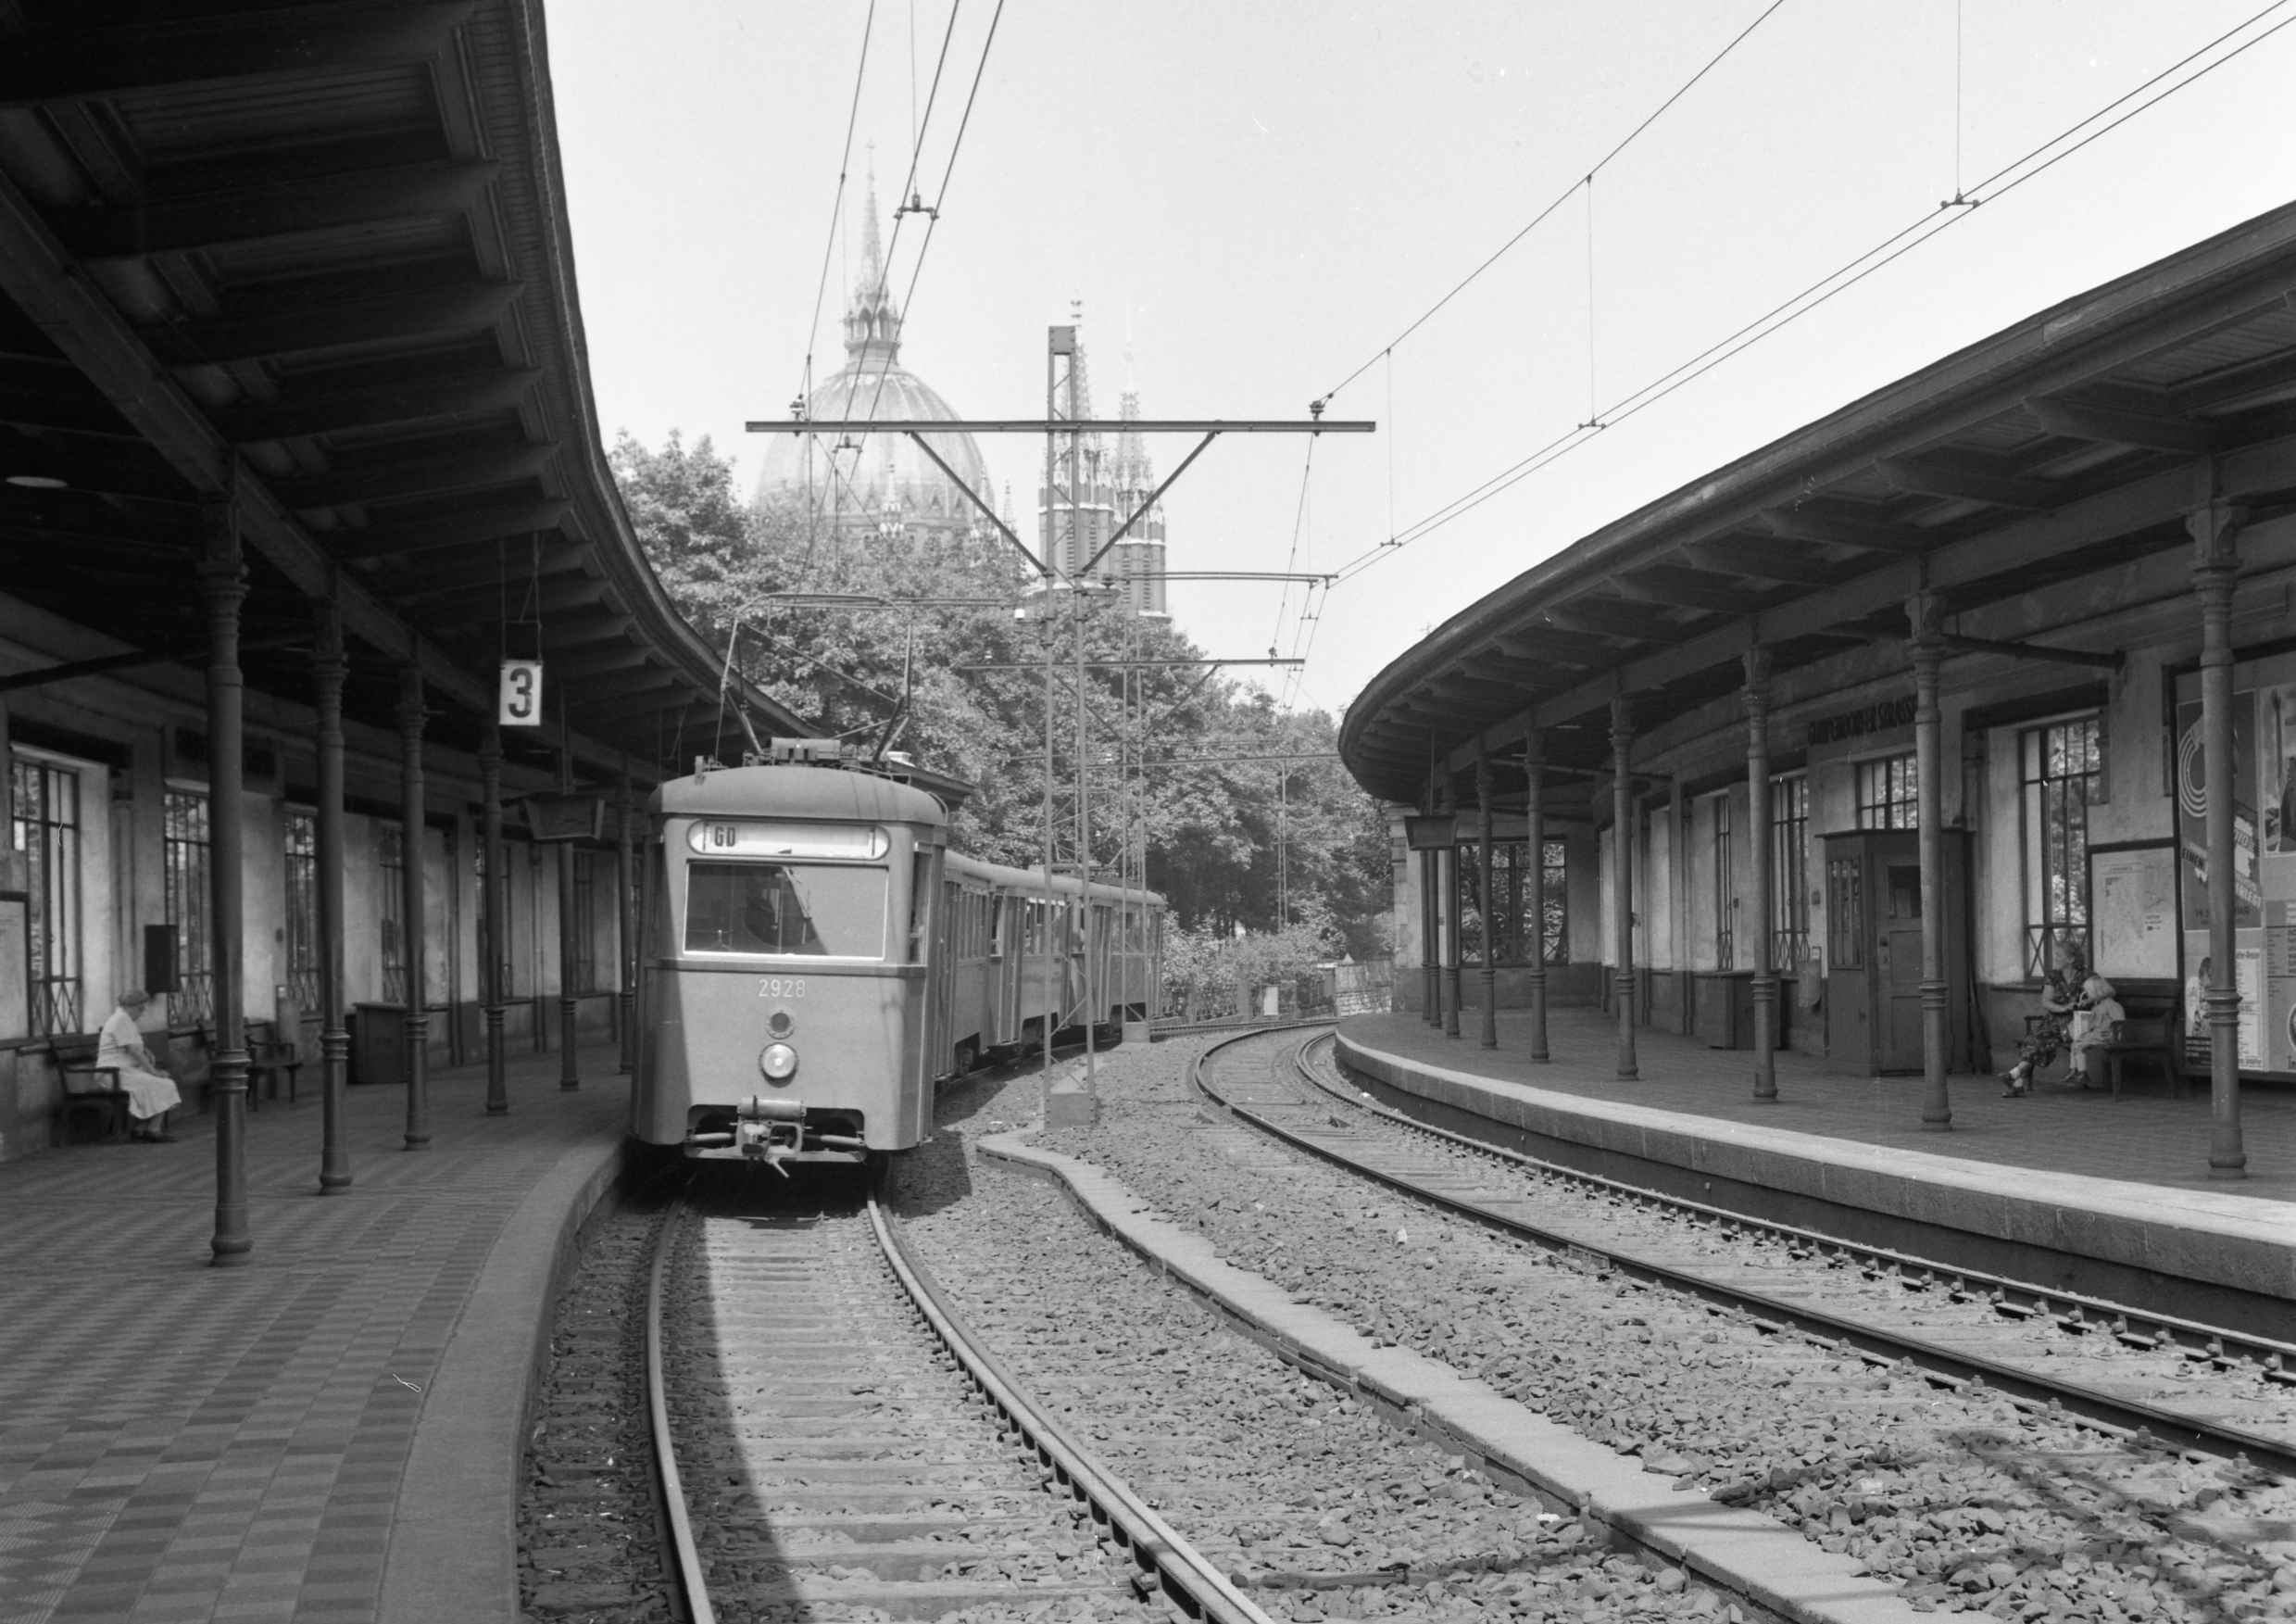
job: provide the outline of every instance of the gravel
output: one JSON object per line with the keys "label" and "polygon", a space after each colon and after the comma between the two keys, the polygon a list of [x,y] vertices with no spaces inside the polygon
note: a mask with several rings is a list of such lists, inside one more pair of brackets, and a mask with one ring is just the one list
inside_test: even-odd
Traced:
{"label": "gravel", "polygon": [[660,1209],[649,1203],[619,1205],[593,1221],[583,1234],[578,1268],[556,1307],[550,1342],[551,1361],[530,1434],[519,1516],[521,1601],[528,1616],[573,1624],[646,1624],[671,1617],[659,1555],[643,1382],[643,1313],[647,1271]]}
{"label": "gravel", "polygon": [[[1086,1224],[1055,1188],[972,1158],[960,1133],[946,1132],[901,1167],[897,1195],[913,1247],[958,1300],[974,1328],[1111,1468],[1278,1618],[1737,1619],[1741,1611],[1683,1572],[1601,1548],[1599,1533],[1492,1482],[1456,1455],[1400,1434],[1361,1404],[1294,1371]],[[976,1085],[944,1094],[945,1108],[985,1127],[1024,1104],[1034,1083]]]}
{"label": "gravel", "polygon": [[[1186,1070],[1200,1042],[1118,1051],[1101,1062],[1099,1125],[1045,1135],[1046,1146],[1102,1166],[1176,1221],[1195,1224],[1225,1257],[1377,1337],[1446,1361],[1531,1407],[1727,1502],[1755,1506],[1902,1583],[1916,1608],[1976,1609],[2008,1619],[2296,1618],[2296,1490],[2244,1466],[2121,1442],[2048,1413],[2025,1413],[1990,1392],[1943,1390],[1908,1370],[1878,1370],[1791,1333],[1775,1334],[1678,1295],[1608,1278],[1270,1146],[1240,1128],[1205,1126],[1187,1105]],[[1001,1102],[982,1090],[957,1090],[948,1102],[967,1132],[1020,1122],[1033,1108],[1033,1086]],[[990,1203],[974,1197],[962,1210],[985,1215]],[[920,1153],[915,1172],[947,1164]]]}

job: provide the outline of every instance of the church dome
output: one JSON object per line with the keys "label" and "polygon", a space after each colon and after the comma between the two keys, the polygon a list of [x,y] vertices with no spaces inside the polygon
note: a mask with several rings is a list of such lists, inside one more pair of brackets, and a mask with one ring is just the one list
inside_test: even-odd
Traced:
{"label": "church dome", "polygon": [[[989,474],[972,435],[955,431],[922,436],[966,488],[960,487],[907,434],[775,434],[767,449],[758,492],[759,501],[792,499],[847,531],[883,535],[963,535],[990,527],[965,490],[991,500]],[[863,271],[845,319],[847,363],[805,399],[807,420],[916,420],[954,422],[958,415],[931,386],[898,363],[902,319],[885,287],[873,186],[868,207]]]}

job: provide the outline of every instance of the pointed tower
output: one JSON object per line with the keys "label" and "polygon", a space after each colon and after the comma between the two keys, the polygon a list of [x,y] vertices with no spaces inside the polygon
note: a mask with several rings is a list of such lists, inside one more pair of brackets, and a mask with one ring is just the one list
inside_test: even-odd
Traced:
{"label": "pointed tower", "polygon": [[[1157,484],[1143,438],[1135,430],[1126,428],[1119,433],[1110,475],[1113,522],[1119,526],[1136,513],[1140,514],[1114,552],[1128,607],[1136,614],[1154,619],[1169,619],[1165,599],[1164,518],[1160,501],[1144,512]],[[1127,424],[1140,419],[1137,391],[1128,388],[1121,397],[1119,416]]]}
{"label": "pointed tower", "polygon": [[[1107,455],[1098,433],[1053,436],[1048,486],[1039,486],[1039,535],[1049,555],[1066,575],[1077,576],[1114,530]],[[1057,421],[1092,417],[1087,359],[1082,334],[1081,300],[1073,300],[1068,332],[1075,335],[1062,367],[1057,348],[1050,415]],[[1091,567],[1090,579],[1112,581],[1119,572],[1113,549]]]}
{"label": "pointed tower", "polygon": [[[971,434],[958,431],[927,434],[932,448],[955,472],[964,489],[905,434],[776,435],[767,452],[757,496],[759,504],[797,506],[814,527],[835,537],[885,545],[975,538],[986,526],[968,490],[987,500],[993,485],[977,445]],[[956,421],[958,415],[933,388],[900,365],[903,317],[892,297],[872,167],[862,224],[861,264],[844,318],[845,366],[805,397],[801,414],[808,419]]]}

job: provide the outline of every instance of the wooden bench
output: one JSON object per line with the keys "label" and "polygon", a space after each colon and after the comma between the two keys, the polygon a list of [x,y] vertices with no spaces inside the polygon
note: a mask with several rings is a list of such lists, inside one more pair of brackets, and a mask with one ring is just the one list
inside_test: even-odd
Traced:
{"label": "wooden bench", "polygon": [[280,1079],[284,1076],[289,1104],[297,1102],[297,1077],[301,1062],[296,1043],[274,1039],[251,1040],[247,1095],[250,1110],[257,1110],[267,1088],[270,1098],[278,1099]]}
{"label": "wooden bench", "polygon": [[2121,1095],[2124,1059],[2131,1056],[2151,1058],[2161,1064],[2169,1081],[2172,1100],[2182,1098],[2182,1069],[2179,1062],[2180,1019],[2174,1015],[2129,1016],[2113,1024],[2107,1042],[2091,1046],[2092,1051],[2105,1057],[2112,1097],[2117,1101]]}
{"label": "wooden bench", "polygon": [[[118,1086],[119,1068],[95,1065],[100,1039],[94,1035],[71,1035],[54,1038],[53,1049],[65,1090],[51,1125],[52,1147],[60,1147],[69,1142],[71,1122],[82,1115],[99,1114],[107,1143],[126,1143],[131,1121],[129,1093]],[[93,1080],[97,1086],[75,1088],[75,1081]]]}

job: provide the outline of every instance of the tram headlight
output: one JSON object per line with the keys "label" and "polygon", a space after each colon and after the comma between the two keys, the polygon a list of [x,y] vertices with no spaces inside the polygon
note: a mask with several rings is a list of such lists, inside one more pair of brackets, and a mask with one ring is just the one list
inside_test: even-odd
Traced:
{"label": "tram headlight", "polygon": [[777,1084],[787,1081],[794,1074],[797,1065],[797,1055],[793,1047],[781,1041],[768,1044],[761,1053],[759,1062],[760,1072],[770,1081]]}

